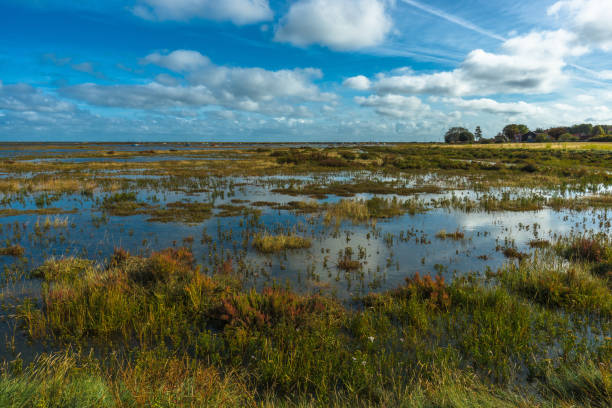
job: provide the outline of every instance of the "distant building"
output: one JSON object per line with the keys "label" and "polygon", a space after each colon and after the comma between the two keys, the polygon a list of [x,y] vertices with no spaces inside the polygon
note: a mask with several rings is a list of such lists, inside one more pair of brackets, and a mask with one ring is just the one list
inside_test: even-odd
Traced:
{"label": "distant building", "polygon": [[535,132],[531,131],[530,131],[526,133],[522,135],[521,134],[520,141],[523,142],[535,142],[536,140],[537,135]]}

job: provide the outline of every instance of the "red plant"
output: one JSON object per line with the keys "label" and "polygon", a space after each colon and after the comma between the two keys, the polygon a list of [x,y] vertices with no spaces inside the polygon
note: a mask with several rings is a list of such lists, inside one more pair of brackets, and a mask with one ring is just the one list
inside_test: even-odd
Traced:
{"label": "red plant", "polygon": [[230,275],[233,271],[233,262],[230,256],[219,266],[218,273],[225,275]]}
{"label": "red plant", "polygon": [[603,262],[606,257],[606,250],[604,245],[599,240],[592,238],[587,238],[583,237],[573,242],[568,251],[570,257],[596,263]]}
{"label": "red plant", "polygon": [[129,252],[122,248],[119,247],[114,249],[114,252],[110,259],[109,264],[110,267],[116,267],[122,265],[130,256]]}
{"label": "red plant", "polygon": [[448,287],[445,282],[443,277],[439,275],[432,279],[430,275],[426,275],[422,278],[417,271],[413,277],[406,277],[406,285],[399,288],[395,291],[395,296],[406,297],[415,297],[420,300],[426,301],[434,308],[440,308],[447,309],[451,304],[451,299],[448,291]]}
{"label": "red plant", "polygon": [[240,293],[232,295],[222,300],[221,305],[216,312],[217,318],[225,323],[233,326],[270,327],[278,323],[283,322],[296,326],[304,324],[311,315],[324,313],[326,308],[321,298],[316,296],[303,297],[284,289],[276,288],[266,288],[259,294],[253,290],[248,293]]}
{"label": "red plant", "polygon": [[147,259],[144,266],[134,269],[129,270],[130,278],[135,281],[146,285],[159,282],[167,282],[174,279],[180,279],[192,275],[194,271],[195,259],[190,249],[186,248],[169,248],[161,251],[152,253],[151,257]]}

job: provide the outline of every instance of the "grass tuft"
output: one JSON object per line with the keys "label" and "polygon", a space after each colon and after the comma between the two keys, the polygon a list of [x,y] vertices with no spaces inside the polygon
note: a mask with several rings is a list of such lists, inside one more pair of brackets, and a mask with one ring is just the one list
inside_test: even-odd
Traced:
{"label": "grass tuft", "polygon": [[253,240],[253,245],[259,252],[266,253],[272,253],[279,252],[290,249],[302,249],[311,247],[311,242],[309,239],[293,235],[266,235],[257,235]]}

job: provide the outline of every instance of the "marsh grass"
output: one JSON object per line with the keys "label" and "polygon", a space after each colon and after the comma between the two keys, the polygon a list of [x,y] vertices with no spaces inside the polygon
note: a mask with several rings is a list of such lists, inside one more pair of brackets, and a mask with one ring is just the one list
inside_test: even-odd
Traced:
{"label": "marsh grass", "polygon": [[413,213],[424,211],[419,201],[410,200],[402,201],[396,197],[390,198],[373,197],[367,200],[354,200],[344,199],[334,204],[328,206],[325,213],[325,222],[329,223],[334,220],[338,224],[347,219],[355,223],[367,222],[372,220],[395,217],[403,214],[407,212]]}
{"label": "marsh grass", "polygon": [[549,307],[560,307],[570,311],[575,310],[601,314],[612,318],[612,293],[604,280],[592,275],[587,267],[579,264],[566,265],[560,262],[536,257],[532,260],[525,260],[518,265],[510,264],[504,268],[499,276],[502,283],[512,290],[536,302]]}
{"label": "marsh grass", "polygon": [[534,240],[530,240],[528,243],[531,248],[547,248],[551,246],[551,245],[550,241],[543,239],[532,239]]}
{"label": "marsh grass", "polygon": [[570,260],[596,263],[600,263],[612,259],[612,244],[609,239],[605,235],[583,236],[570,237],[569,241],[564,242],[560,241],[557,248],[561,255]]}
{"label": "marsh grass", "polygon": [[[468,211],[533,211],[545,208],[582,210],[609,207],[609,197],[596,192],[612,183],[610,147],[602,144],[467,146],[402,144],[387,146],[338,147],[245,149],[236,144],[228,153],[184,151],[176,155],[197,154],[202,160],[143,162],[38,163],[0,160],[0,168],[16,177],[0,180],[3,204],[0,215],[54,214],[66,210],[48,208],[65,193],[110,215],[141,215],[157,222],[198,223],[213,216],[242,216],[243,236],[219,228],[217,241],[203,230],[201,242],[190,235],[183,245],[204,247],[207,266],[200,267],[190,249],[177,247],[137,257],[119,249],[107,261],[52,257],[32,271],[23,265],[14,280],[36,277],[41,283],[40,297],[19,299],[17,308],[0,312],[25,333],[32,346],[63,350],[60,354],[42,355],[30,365],[18,357],[0,367],[0,407],[197,407],[201,406],[304,407],[326,406],[383,407],[612,407],[610,386],[612,353],[611,257],[609,239],[604,236],[582,236],[552,243],[550,249],[535,233],[529,245],[537,249],[530,259],[508,264],[496,273],[452,276],[409,275],[401,286],[360,298],[365,288],[351,286],[352,297],[344,303],[320,289],[339,280],[379,276],[387,286],[393,277],[373,269],[369,255],[353,254],[350,248],[339,250],[337,268],[325,266],[329,276],[317,275],[310,292],[297,293],[268,279],[266,288],[254,282],[256,271],[245,256],[251,248],[280,256],[263,258],[268,262],[291,259],[285,249],[310,247],[309,229],[262,227],[250,206],[297,212],[315,231],[319,221],[368,223],[367,240],[382,236],[376,220],[424,212],[436,207]],[[289,195],[350,197],[360,193],[410,195],[404,199],[343,200],[333,205],[316,201],[248,202],[235,194],[253,183],[232,183],[230,176],[309,175],[316,181],[267,181],[258,186]],[[202,194],[208,201],[164,203],[134,192]],[[417,194],[474,189],[479,196],[457,196],[425,202]],[[122,154],[103,147],[86,157],[156,156],[166,151]],[[44,228],[57,223],[40,219],[41,236],[26,237],[36,243],[53,236]],[[35,210],[11,209],[12,203],[43,205]],[[53,172],[54,176],[18,177],[29,172]],[[549,189],[562,198],[545,199],[539,192]],[[347,182],[327,181],[340,169]],[[123,179],[103,174],[111,172],[140,179]],[[212,206],[219,196],[233,204]],[[385,243],[392,249],[395,237],[385,235]],[[395,177],[398,182],[381,181],[380,175]],[[459,240],[460,230],[443,237]],[[564,198],[565,192],[577,192],[578,198]],[[490,193],[501,186],[512,193]],[[6,246],[20,241],[19,231]],[[3,291],[2,302],[15,300]],[[418,239],[413,229],[405,240]],[[610,220],[599,217],[602,230]],[[341,238],[339,228],[329,233]],[[78,350],[95,350],[86,356]]]}
{"label": "marsh grass", "polygon": [[513,247],[507,247],[502,250],[504,257],[511,259],[516,259],[520,261],[524,259],[529,258],[530,254],[522,252]]}
{"label": "marsh grass", "polygon": [[464,232],[457,230],[453,232],[448,232],[445,230],[440,230],[440,231],[436,233],[436,237],[442,240],[450,239],[453,240],[461,240],[465,238],[465,236]]}
{"label": "marsh grass", "polygon": [[18,257],[22,256],[25,252],[25,250],[22,246],[18,245],[11,245],[13,246],[9,246],[2,248],[0,248],[0,256],[7,256]]}
{"label": "marsh grass", "polygon": [[571,261],[586,263],[593,273],[603,278],[607,278],[612,286],[612,243],[609,237],[602,234],[588,236],[584,235],[571,237],[564,241],[560,240],[555,246],[556,251],[562,256]]}
{"label": "marsh grass", "polygon": [[172,203],[168,203],[165,208],[156,209],[149,211],[150,217],[147,221],[156,222],[172,222],[195,223],[199,223],[211,217],[213,207],[211,203],[191,202],[174,202]]}
{"label": "marsh grass", "polygon": [[[609,403],[609,365],[612,348],[604,345],[590,349],[573,340],[581,332],[555,307],[597,313],[609,322],[610,291],[595,278],[578,274],[570,284],[555,272],[538,272],[542,266],[509,266],[499,277],[502,286],[488,286],[476,279],[458,279],[449,284],[440,277],[411,276],[397,289],[355,300],[357,307],[353,310],[326,296],[298,294],[276,285],[259,291],[244,288],[231,268],[209,277],[195,268],[195,259],[187,248],[172,248],[142,259],[119,249],[103,266],[76,259],[51,260],[38,270],[43,283],[42,303],[23,302],[17,313],[30,339],[53,339],[61,344],[83,345],[98,342],[122,351],[110,360],[87,359],[77,362],[72,356],[38,361],[29,369],[4,368],[0,381],[0,400],[20,407],[35,403],[51,406],[324,406],[515,406],[554,406]],[[521,386],[523,368],[536,380],[528,387]],[[560,283],[570,288],[562,297],[552,296]],[[593,363],[583,371],[585,360]],[[564,343],[562,354],[556,347]]]}
{"label": "marsh grass", "polygon": [[266,253],[272,253],[279,252],[290,249],[299,249],[310,248],[312,244],[309,239],[295,235],[286,235],[282,234],[278,235],[261,234],[255,236],[253,240],[253,245],[259,252]]}
{"label": "marsh grass", "polygon": [[128,216],[143,213],[149,208],[149,205],[143,202],[137,201],[137,196],[135,192],[123,192],[110,195],[104,198],[101,205],[102,209],[109,214],[115,216]]}

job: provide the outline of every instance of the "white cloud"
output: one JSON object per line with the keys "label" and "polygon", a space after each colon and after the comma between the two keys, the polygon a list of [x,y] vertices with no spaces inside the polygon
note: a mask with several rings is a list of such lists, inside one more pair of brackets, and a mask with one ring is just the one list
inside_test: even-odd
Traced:
{"label": "white cloud", "polygon": [[392,26],[392,21],[386,10],[388,2],[384,0],[299,0],[292,4],[286,16],[282,18],[275,34],[275,41],[286,42],[299,46],[305,46],[313,44],[319,44],[338,50],[352,50],[379,45],[384,41]]}
{"label": "white cloud", "polygon": [[563,0],[555,3],[548,9],[548,14],[558,16],[562,15],[567,17],[572,28],[579,37],[579,41],[584,44],[599,47],[606,51],[612,50],[612,5],[610,0]]}
{"label": "white cloud", "polygon": [[358,104],[364,107],[373,107],[378,114],[399,118],[404,117],[413,117],[417,113],[422,113],[431,110],[429,106],[425,104],[418,98],[414,96],[390,95],[379,96],[377,95],[371,95],[368,97],[356,97],[355,100]]}
{"label": "white cloud", "polygon": [[164,55],[156,53],[143,58],[143,62],[167,68],[185,78],[177,77],[166,74],[158,75],[155,81],[137,85],[105,85],[89,83],[63,88],[61,92],[70,97],[98,106],[143,109],[169,109],[183,107],[199,108],[206,106],[220,106],[231,109],[269,114],[302,117],[311,115],[309,110],[297,104],[305,102],[329,102],[335,100],[335,95],[322,92],[313,81],[322,77],[321,71],[313,68],[271,71],[260,68],[232,68],[214,65],[208,58],[195,51],[181,50]]}
{"label": "white cloud", "polygon": [[473,99],[451,98],[442,98],[441,101],[445,103],[449,103],[462,108],[490,113],[498,113],[512,115],[522,114],[533,115],[544,113],[541,107],[522,101],[514,102],[500,102],[487,98]]}
{"label": "white cloud", "polygon": [[[575,35],[565,30],[534,32],[529,34],[509,39],[502,44],[500,53],[492,53],[479,49],[470,52],[460,66],[454,70],[427,74],[401,73],[379,74],[368,88],[380,94],[425,94],[458,96],[499,94],[548,93],[560,88],[567,81],[563,71],[567,58],[584,54],[587,50],[584,47],[573,45]],[[354,76],[348,85],[354,82],[360,84],[360,89],[364,89],[367,82]]]}
{"label": "white cloud", "polygon": [[265,21],[271,20],[273,16],[273,12],[270,8],[268,0],[140,0],[139,4],[134,7],[133,11],[136,16],[150,20],[189,20],[195,18],[200,18],[221,21],[230,21],[238,25],[250,24]]}
{"label": "white cloud", "polygon": [[68,102],[57,99],[57,98],[27,84],[14,84],[4,85],[0,80],[0,110],[4,110],[18,112],[25,112],[62,113],[75,111],[75,106]]}
{"label": "white cloud", "polygon": [[147,56],[142,60],[142,63],[147,64],[153,64],[164,67],[176,72],[187,71],[192,71],[203,68],[209,64],[210,60],[197,51],[187,50],[176,50],[166,55],[163,55],[158,53],[154,53]]}
{"label": "white cloud", "polygon": [[607,80],[612,80],[612,70],[605,70],[597,73],[597,75],[600,79]]}
{"label": "white cloud", "polygon": [[216,101],[208,89],[202,86],[198,87],[172,86],[152,82],[144,85],[115,85],[107,86],[90,83],[80,84],[62,89],[62,93],[70,97],[81,100],[93,105],[108,107],[119,107],[145,109],[150,109],[168,107],[201,106],[212,104]]}
{"label": "white cloud", "polygon": [[368,90],[371,86],[371,81],[366,77],[362,75],[347,78],[343,83],[344,86],[357,90]]}

